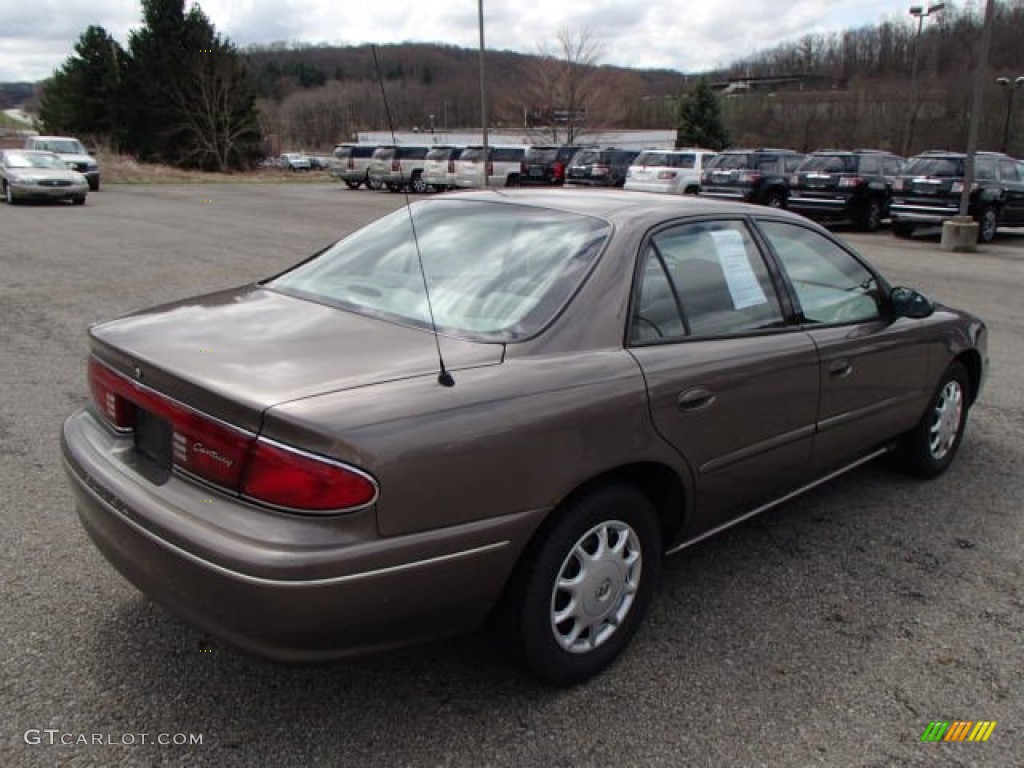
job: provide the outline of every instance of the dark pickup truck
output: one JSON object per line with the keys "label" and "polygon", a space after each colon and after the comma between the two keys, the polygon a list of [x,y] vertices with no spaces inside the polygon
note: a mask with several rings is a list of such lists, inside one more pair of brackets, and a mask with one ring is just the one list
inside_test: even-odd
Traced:
{"label": "dark pickup truck", "polygon": [[[964,183],[966,154],[945,151],[928,151],[913,158],[902,176],[894,181],[891,213],[893,232],[899,236],[910,236],[917,225],[936,225],[957,215]],[[977,152],[975,156],[975,173],[969,200],[968,214],[979,223],[979,242],[992,242],[1000,225],[1024,226],[1024,178],[1019,161],[1001,153]]]}

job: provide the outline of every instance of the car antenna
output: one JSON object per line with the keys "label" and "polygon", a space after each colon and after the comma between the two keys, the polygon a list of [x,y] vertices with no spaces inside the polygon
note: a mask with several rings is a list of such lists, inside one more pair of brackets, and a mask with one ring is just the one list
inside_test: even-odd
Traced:
{"label": "car antenna", "polygon": [[[439,366],[438,383],[446,387],[451,387],[455,386],[455,380],[445,366],[442,352],[426,274],[413,213],[411,209],[408,189],[404,178],[400,177],[401,185],[405,196],[405,200],[420,272],[425,293],[433,336],[437,353]],[[397,152],[398,146],[390,109],[386,94],[381,70],[378,58],[376,45],[370,45],[371,49],[386,116],[388,127]],[[399,166],[401,174],[401,164]]]}

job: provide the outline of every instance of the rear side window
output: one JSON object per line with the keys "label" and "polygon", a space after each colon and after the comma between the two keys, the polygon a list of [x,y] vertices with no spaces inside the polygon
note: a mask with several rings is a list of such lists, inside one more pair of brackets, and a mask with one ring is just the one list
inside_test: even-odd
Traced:
{"label": "rear side window", "polygon": [[727,154],[721,154],[716,157],[711,167],[716,169],[729,170],[747,169],[752,167],[754,163],[754,156],[743,153],[729,153]]}
{"label": "rear side window", "polygon": [[813,155],[806,158],[800,168],[801,171],[814,171],[826,173],[833,173],[856,172],[856,158],[852,155]]}
{"label": "rear side window", "polygon": [[524,154],[524,150],[520,148],[493,148],[492,153],[493,160],[499,162],[517,162],[522,160]]}
{"label": "rear side window", "polygon": [[784,169],[786,173],[794,172],[800,165],[803,160],[803,156],[799,155],[787,155],[783,157]]}
{"label": "rear side window", "polygon": [[690,223],[670,228],[653,236],[645,249],[644,263],[633,312],[630,337],[633,342],[648,343],[690,337],[703,337],[741,334],[783,325],[784,320],[774,287],[760,253],[743,223],[735,221]]}
{"label": "rear side window", "polygon": [[958,158],[926,157],[919,157],[910,161],[904,171],[905,175],[920,176],[930,176],[944,178],[955,178],[964,176],[964,161]]}
{"label": "rear side window", "polygon": [[398,157],[401,159],[425,159],[428,149],[427,147],[400,147],[398,150]]}

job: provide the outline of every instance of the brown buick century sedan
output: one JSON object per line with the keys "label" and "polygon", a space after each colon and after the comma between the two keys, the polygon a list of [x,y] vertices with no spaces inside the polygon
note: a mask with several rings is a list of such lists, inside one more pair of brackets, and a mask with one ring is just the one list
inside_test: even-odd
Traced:
{"label": "brown buick century sedan", "polygon": [[421,201],[378,220],[281,275],[256,283],[143,311],[91,327],[88,372],[93,404],[65,421],[62,448],[82,523],[101,552],[138,588],[201,627],[250,652],[281,660],[312,661],[413,642],[489,624],[538,677],[556,684],[578,683],[609,665],[628,644],[651,599],[662,558],[870,459],[889,453],[910,471],[926,478],[947,470],[959,448],[970,408],[983,386],[987,364],[985,323],[888,282],[843,242],[804,218],[775,209],[625,192],[505,190],[458,194]]}

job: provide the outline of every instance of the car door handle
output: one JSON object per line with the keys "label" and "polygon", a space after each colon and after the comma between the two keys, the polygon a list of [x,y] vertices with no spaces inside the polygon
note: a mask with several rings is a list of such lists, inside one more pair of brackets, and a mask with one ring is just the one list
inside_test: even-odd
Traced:
{"label": "car door handle", "polygon": [[853,367],[849,360],[842,359],[831,362],[829,366],[829,374],[834,378],[844,378],[848,376],[852,373]]}
{"label": "car door handle", "polygon": [[695,411],[700,410],[712,404],[715,399],[714,393],[707,389],[702,387],[697,387],[685,391],[678,396],[678,406],[681,411]]}

